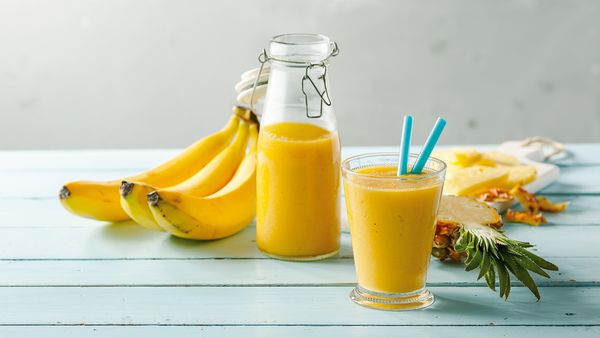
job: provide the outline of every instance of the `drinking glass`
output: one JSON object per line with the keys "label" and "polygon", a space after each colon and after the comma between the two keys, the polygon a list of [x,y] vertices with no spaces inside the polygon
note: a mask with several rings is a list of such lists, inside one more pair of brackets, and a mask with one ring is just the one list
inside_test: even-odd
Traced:
{"label": "drinking glass", "polygon": [[[358,284],[351,294],[351,299],[358,304],[368,307],[387,310],[403,310],[423,308],[434,303],[434,296],[425,288],[426,279],[436,224],[436,216],[441,197],[446,167],[445,163],[439,159],[429,158],[421,174],[410,174],[397,176],[398,153],[373,153],[351,157],[342,163],[343,181]],[[417,154],[409,154],[409,169],[416,162]]]}

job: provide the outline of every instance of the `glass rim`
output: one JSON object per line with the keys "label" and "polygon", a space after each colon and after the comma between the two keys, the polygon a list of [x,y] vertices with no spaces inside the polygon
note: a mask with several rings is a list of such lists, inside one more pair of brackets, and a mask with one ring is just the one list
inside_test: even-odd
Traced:
{"label": "glass rim", "polygon": [[[323,44],[327,44],[331,43],[330,38],[322,34],[314,33],[284,33],[286,34],[281,34],[273,36],[270,40],[270,43],[275,43],[287,45],[310,45]],[[290,42],[280,40],[284,37],[306,37],[313,38],[315,41],[303,42]]]}
{"label": "glass rim", "polygon": [[[447,168],[447,164],[443,161],[435,157],[431,156],[428,158],[426,163],[433,162],[441,165],[441,169],[431,169],[432,172],[420,175],[418,177],[396,176],[387,176],[372,174],[367,174],[359,173],[349,168],[349,163],[354,160],[366,158],[393,156],[397,159],[399,156],[399,152],[374,152],[372,153],[366,153],[352,156],[342,161],[341,167],[343,172],[350,175],[358,176],[368,178],[384,180],[395,180],[399,181],[412,180],[419,180],[438,177],[444,173]],[[419,154],[415,153],[409,153],[409,158],[418,158]]]}

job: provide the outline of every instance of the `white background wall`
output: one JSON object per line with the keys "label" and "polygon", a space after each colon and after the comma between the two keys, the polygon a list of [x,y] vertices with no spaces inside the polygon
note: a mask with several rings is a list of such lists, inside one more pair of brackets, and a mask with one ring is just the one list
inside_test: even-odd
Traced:
{"label": "white background wall", "polygon": [[334,102],[338,115],[344,145],[398,144],[401,115],[414,110],[416,117],[414,143],[421,143],[438,113],[450,119],[443,143],[489,143],[541,134],[569,142],[600,142],[600,1],[519,0],[425,1],[362,0],[308,1],[255,0],[251,1],[135,0],[38,0],[0,0],[0,149],[182,147],[223,125],[235,98],[233,87],[242,71],[257,66],[256,56],[272,35],[284,32],[322,32],[340,43],[341,54],[333,61],[330,74]]}

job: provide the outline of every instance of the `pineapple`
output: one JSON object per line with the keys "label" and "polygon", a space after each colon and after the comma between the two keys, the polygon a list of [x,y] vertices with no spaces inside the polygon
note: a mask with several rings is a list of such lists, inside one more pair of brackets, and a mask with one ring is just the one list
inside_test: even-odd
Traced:
{"label": "pineapple", "polygon": [[516,197],[525,211],[532,214],[536,214],[541,211],[545,211],[553,213],[557,213],[566,210],[570,202],[554,203],[544,197],[540,197],[528,192],[519,185],[518,185],[511,189],[510,194]]}
{"label": "pineapple", "polygon": [[488,152],[482,153],[482,160],[485,160],[493,162],[499,165],[512,166],[519,165],[520,161],[515,157],[511,155],[496,151],[492,151]]}
{"label": "pineapple", "polygon": [[444,187],[444,193],[450,195],[460,195],[465,196],[474,194],[491,187],[500,187],[504,186],[505,182],[509,175],[507,170],[502,168],[485,166],[471,166],[454,170],[446,180]]}
{"label": "pineapple", "polygon": [[482,155],[476,149],[468,147],[459,147],[451,150],[437,151],[431,155],[442,160],[448,164],[448,165],[460,167],[467,167],[473,165],[476,161],[480,160]]}
{"label": "pineapple", "polygon": [[510,189],[516,186],[525,185],[535,180],[537,176],[537,170],[534,166],[524,165],[518,165],[514,166],[508,166],[504,167],[508,172],[508,176],[506,181],[504,184],[504,188]]}
{"label": "pineapple", "polygon": [[567,208],[570,203],[571,202],[566,202],[556,203],[552,202],[546,198],[541,196],[536,197],[540,210],[549,212],[554,213],[558,213],[563,212]]}
{"label": "pineapple", "polygon": [[521,211],[515,211],[511,209],[507,209],[505,216],[507,221],[515,223],[522,223],[527,224],[533,226],[538,226],[542,224],[546,224],[547,220],[541,212],[535,213],[530,213],[525,211],[519,212]]}
{"label": "pineapple", "polygon": [[484,203],[468,197],[450,196],[443,196],[437,216],[437,225],[432,254],[442,260],[449,258],[458,261],[464,257],[466,266],[465,271],[469,271],[479,268],[478,279],[484,277],[489,289],[496,290],[496,273],[499,281],[500,297],[507,299],[510,292],[510,278],[509,273],[513,275],[527,287],[539,301],[540,297],[538,289],[528,270],[548,278],[550,276],[543,270],[558,271],[557,266],[532,253],[526,249],[533,247],[530,243],[513,240],[508,237],[498,229],[502,226],[502,220],[496,210]]}
{"label": "pineapple", "polygon": [[481,153],[473,148],[467,147],[457,148],[454,150],[455,162],[454,164],[464,167],[471,166],[477,161],[481,159]]}
{"label": "pineapple", "polygon": [[434,152],[433,156],[439,158],[448,164],[444,193],[450,195],[473,196],[489,189],[496,188],[511,189],[515,186],[528,184],[537,178],[537,171],[535,166],[527,165],[521,165],[518,159],[511,155],[495,151],[487,152],[480,152],[473,148],[465,147],[448,150]]}
{"label": "pineapple", "polygon": [[547,223],[546,219],[543,215],[541,211],[545,211],[555,213],[565,211],[570,202],[554,203],[544,197],[538,197],[522,188],[520,185],[516,185],[509,193],[518,199],[524,211],[516,211],[509,209],[506,213],[506,220],[510,222],[530,224],[528,225],[537,226]]}
{"label": "pineapple", "polygon": [[448,195],[444,195],[442,199],[438,212],[436,232],[432,251],[432,255],[442,260],[449,258],[455,261],[459,261],[466,256],[466,252],[456,252],[455,247],[456,243],[460,237],[460,229],[462,224],[469,223],[481,224],[498,229],[503,225],[502,219],[495,209],[483,203],[471,198]]}

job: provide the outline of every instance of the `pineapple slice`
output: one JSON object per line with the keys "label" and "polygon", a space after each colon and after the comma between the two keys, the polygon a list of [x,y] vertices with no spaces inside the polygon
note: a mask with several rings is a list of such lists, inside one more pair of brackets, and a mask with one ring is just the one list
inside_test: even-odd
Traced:
{"label": "pineapple slice", "polygon": [[518,185],[511,189],[510,193],[518,199],[521,205],[525,212],[532,214],[538,214],[540,210],[539,204],[538,200],[534,194],[529,192],[524,189],[519,185]]}
{"label": "pineapple slice", "polygon": [[437,158],[443,161],[447,164],[451,166],[463,167],[467,167],[472,165],[481,158],[481,153],[473,148],[467,147],[462,147],[449,150],[439,151],[433,151],[432,156]]}
{"label": "pineapple slice", "polygon": [[518,165],[516,166],[509,166],[503,167],[508,170],[508,176],[504,186],[504,188],[511,189],[516,186],[525,185],[533,181],[537,178],[537,170],[534,166],[524,165]]}
{"label": "pineapple slice", "polygon": [[499,165],[513,166],[518,165],[520,164],[519,160],[515,157],[511,155],[504,153],[496,151],[489,151],[491,152],[486,152],[482,154],[482,160],[485,160],[493,162]]}
{"label": "pineapple slice", "polygon": [[567,208],[570,203],[570,202],[555,203],[551,201],[544,197],[539,196],[537,197],[538,205],[540,210],[549,212],[554,213],[558,213],[563,211]]}
{"label": "pineapple slice", "polygon": [[546,219],[541,212],[535,213],[523,212],[515,211],[509,208],[506,212],[506,219],[508,222],[521,223],[527,224],[533,226],[538,226],[547,223]]}
{"label": "pineapple slice", "polygon": [[521,165],[518,159],[511,155],[496,151],[486,152],[482,153],[471,147],[462,147],[449,150],[434,152],[433,156],[442,160],[448,164],[444,194],[470,196],[492,188],[499,188],[510,189],[518,185],[524,185],[534,181],[537,177],[537,169],[533,166],[525,165]]}
{"label": "pineapple slice", "polygon": [[459,195],[464,196],[473,195],[483,190],[489,189],[491,187],[503,187],[509,175],[508,169],[501,167],[472,166],[465,168],[457,169],[449,176],[444,185],[444,194],[451,195]]}
{"label": "pineapple slice", "polygon": [[473,224],[481,224],[495,228],[499,228],[503,226],[502,218],[494,208],[473,198],[469,197],[447,195],[442,197],[437,216],[437,224],[452,224],[456,225]]}
{"label": "pineapple slice", "polygon": [[497,163],[489,159],[483,158],[482,156],[482,158],[475,162],[474,165],[485,166],[492,167],[496,167],[497,165]]}
{"label": "pineapple slice", "polygon": [[473,148],[467,147],[458,148],[454,149],[455,162],[454,164],[464,167],[471,166],[481,158],[482,154]]}
{"label": "pineapple slice", "polygon": [[546,219],[540,211],[557,212],[563,212],[568,206],[570,202],[554,203],[544,197],[539,197],[534,194],[528,192],[519,185],[510,190],[510,194],[516,197],[521,205],[524,211],[520,212],[509,209],[506,213],[506,220],[510,222],[521,223],[537,226],[547,223]]}

